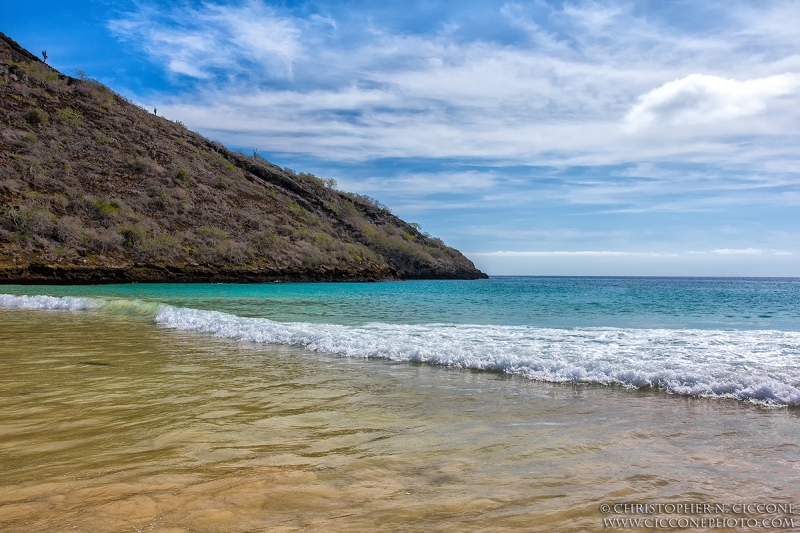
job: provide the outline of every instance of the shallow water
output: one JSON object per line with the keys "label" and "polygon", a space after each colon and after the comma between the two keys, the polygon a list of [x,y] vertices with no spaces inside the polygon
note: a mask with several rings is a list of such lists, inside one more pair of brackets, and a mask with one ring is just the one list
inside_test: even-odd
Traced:
{"label": "shallow water", "polygon": [[407,324],[428,324],[435,323],[563,328],[585,327],[641,328],[652,329],[759,330],[800,331],[800,278],[597,278],[499,277],[485,280],[467,281],[448,280],[369,283],[173,284],[135,284],[92,286],[2,286],[0,293],[126,299],[156,302],[177,307],[224,312],[242,317],[260,317],[282,322],[307,322],[359,326],[370,323]]}
{"label": "shallow water", "polygon": [[161,327],[145,316],[0,308],[0,531],[569,531],[602,529],[603,502],[780,502],[800,504],[800,414],[796,408],[767,408],[735,400],[701,398],[597,385],[544,383],[496,372],[475,371],[427,364],[343,357],[299,347],[262,344]]}
{"label": "shallow water", "polygon": [[591,278],[503,278],[478,281],[431,281],[361,284],[276,284],[126,285],[91,287],[4,287],[0,307],[85,310],[112,316],[138,316],[168,328],[241,340],[303,347],[323,354],[431,363],[463,368],[499,371],[541,381],[603,384],[637,388],[649,387],[680,394],[800,407],[800,279]]}

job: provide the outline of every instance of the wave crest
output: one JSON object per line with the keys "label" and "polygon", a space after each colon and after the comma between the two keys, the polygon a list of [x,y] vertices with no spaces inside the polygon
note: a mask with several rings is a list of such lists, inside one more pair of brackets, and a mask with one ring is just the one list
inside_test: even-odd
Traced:
{"label": "wave crest", "polygon": [[86,298],[64,297],[57,297],[42,295],[29,296],[25,295],[19,296],[7,294],[0,294],[0,307],[13,308],[34,309],[70,310],[72,311],[83,310],[97,307],[97,301]]}
{"label": "wave crest", "polygon": [[800,332],[594,328],[565,329],[517,326],[433,324],[419,325],[368,324],[360,327],[306,323],[283,323],[261,318],[245,318],[225,313],[161,306],[155,321],[165,327],[254,342],[299,345],[315,351],[346,356],[420,362],[475,369],[500,371],[543,381],[605,384],[631,388],[654,387],[678,394],[730,398],[782,405],[800,405],[800,371],[795,362],[800,351]]}
{"label": "wave crest", "polygon": [[0,307],[30,309],[87,310],[145,317],[166,328],[205,333],[225,338],[254,342],[301,346],[317,352],[364,358],[381,358],[395,361],[420,362],[472,369],[498,371],[547,382],[592,383],[636,388],[651,387],[682,395],[732,398],[772,405],[800,406],[800,331],[665,329],[585,328],[564,329],[526,326],[435,324],[414,325],[375,323],[357,327],[331,324],[278,322],[263,318],[248,318],[220,312],[177,307],[135,300],[13,295],[0,294]]}

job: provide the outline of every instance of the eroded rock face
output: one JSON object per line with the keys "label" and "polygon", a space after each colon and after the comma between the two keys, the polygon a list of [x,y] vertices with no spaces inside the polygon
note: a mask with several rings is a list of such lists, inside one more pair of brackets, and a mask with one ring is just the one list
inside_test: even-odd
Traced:
{"label": "eroded rock face", "polygon": [[374,199],[337,190],[333,181],[280,168],[259,157],[247,157],[186,129],[183,125],[146,112],[95,81],[71,78],[55,71],[0,32],[0,283],[97,283],[147,281],[370,281],[384,279],[473,279],[487,277],[459,252],[398,218]]}
{"label": "eroded rock face", "polygon": [[201,266],[184,266],[149,264],[135,264],[116,267],[110,267],[106,265],[66,265],[39,263],[32,263],[20,268],[0,268],[0,282],[22,284],[88,284],[142,282],[160,283],[165,282],[228,282],[232,283],[251,282],[298,281],[377,281],[389,279],[397,279],[397,275],[386,265],[367,265],[359,269],[341,270],[322,267],[292,270],[286,269],[254,268],[241,268],[223,269]]}

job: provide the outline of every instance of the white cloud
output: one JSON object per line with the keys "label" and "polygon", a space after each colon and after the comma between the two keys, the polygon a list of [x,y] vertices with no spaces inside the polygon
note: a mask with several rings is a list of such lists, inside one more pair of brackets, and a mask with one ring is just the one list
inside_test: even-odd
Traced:
{"label": "white cloud", "polygon": [[515,257],[519,258],[526,257],[675,257],[679,254],[650,252],[601,251],[498,251],[494,252],[473,252],[469,254],[470,256],[487,257]]}
{"label": "white cloud", "polygon": [[[526,6],[507,5],[503,14],[531,37],[527,42],[503,43],[477,38],[460,40],[451,29],[435,34],[394,33],[357,17],[344,22],[317,16],[302,18],[252,2],[230,6],[207,3],[162,14],[144,8],[110,24],[116,34],[140,45],[171,72],[208,80],[193,93],[149,95],[144,99],[167,115],[233,145],[256,147],[268,153],[296,154],[328,160],[360,161],[378,158],[476,158],[511,164],[564,165],[598,165],[648,161],[737,162],[749,165],[780,165],[797,168],[796,133],[800,124],[800,99],[796,93],[800,56],[785,46],[785,53],[770,57],[765,53],[792,39],[768,10],[735,28],[719,28],[699,36],[650,22],[619,3],[579,3],[549,10],[541,23],[526,14]],[[731,136],[749,136],[746,146],[730,140]]]}
{"label": "white cloud", "polygon": [[228,6],[206,3],[199,9],[181,7],[166,12],[145,8],[109,23],[110,30],[120,37],[130,40],[140,40],[147,51],[163,63],[171,73],[206,79],[211,78],[213,69],[232,69],[245,57],[251,68],[269,69],[273,75],[291,77],[293,63],[302,53],[300,38],[301,31],[293,19],[279,16],[274,10],[255,0],[251,0],[240,5]]}
{"label": "white cloud", "polygon": [[[406,197],[421,198],[425,196],[447,193],[452,194],[472,194],[490,191],[500,186],[500,182],[504,181],[498,173],[493,173],[472,171],[460,172],[445,171],[436,173],[408,173],[393,177],[391,181],[381,178],[369,178],[352,183],[362,191],[387,193],[398,197]],[[349,183],[344,177],[338,180],[345,186]]]}
{"label": "white cloud", "polygon": [[[754,248],[738,249],[721,248],[703,252],[692,251],[688,252],[645,252],[611,251],[607,250],[599,251],[582,250],[578,251],[505,251],[483,252],[472,252],[469,256],[488,257],[506,257],[510,258],[541,257],[643,257],[683,257],[701,254],[730,255],[744,255],[748,256],[761,255],[763,250]],[[783,256],[794,255],[790,252],[777,250],[769,250],[770,254]]]}
{"label": "white cloud", "polygon": [[477,266],[492,275],[523,275],[630,276],[797,276],[797,265],[791,256],[756,255],[737,256],[709,254],[699,255],[686,253],[674,254],[620,254],[611,252],[607,254],[599,253],[584,256],[551,254],[546,253],[530,256],[520,256],[466,253]]}
{"label": "white cloud", "polygon": [[711,252],[719,255],[760,255],[763,251],[759,249],[750,248],[742,249],[734,249],[725,248],[721,249],[716,249]]}
{"label": "white cloud", "polygon": [[740,82],[716,76],[700,74],[692,74],[681,79],[671,81],[641,96],[638,102],[625,117],[626,125],[630,130],[635,131],[652,126],[706,124],[759,114],[765,111],[770,101],[777,97],[794,93],[800,84],[800,77],[794,74],[782,74]]}
{"label": "white cloud", "polygon": [[698,255],[710,255],[708,254],[726,256],[758,256],[762,255],[789,256],[793,255],[792,252],[781,250],[772,249],[764,250],[750,247],[752,248],[721,248],[708,251],[690,251],[689,254]]}

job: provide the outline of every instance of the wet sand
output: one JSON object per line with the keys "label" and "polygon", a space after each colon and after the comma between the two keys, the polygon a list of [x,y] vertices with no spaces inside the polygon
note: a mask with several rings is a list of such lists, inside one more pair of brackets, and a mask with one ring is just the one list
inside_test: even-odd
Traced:
{"label": "wet sand", "polygon": [[567,531],[603,529],[602,503],[767,502],[800,504],[800,410],[597,386],[554,385],[496,374],[423,365],[331,357],[296,349],[235,342],[161,329],[139,318],[53,311],[0,310],[0,530],[7,531]]}

